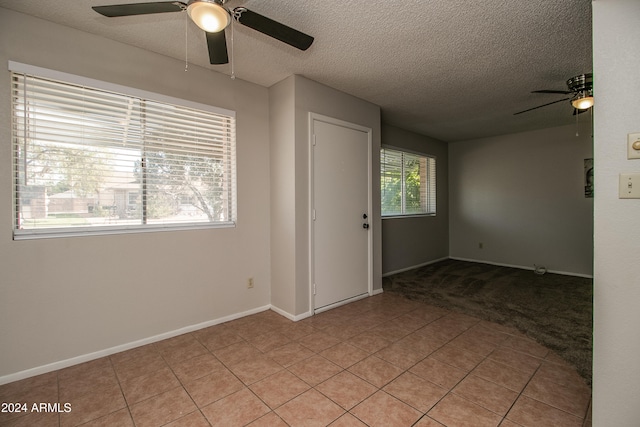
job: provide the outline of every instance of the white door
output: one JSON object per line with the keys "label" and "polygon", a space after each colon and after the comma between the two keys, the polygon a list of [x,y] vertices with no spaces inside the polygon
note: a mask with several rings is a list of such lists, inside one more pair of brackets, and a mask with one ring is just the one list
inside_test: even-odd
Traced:
{"label": "white door", "polygon": [[311,238],[312,265],[311,270],[312,288],[315,292],[313,304],[316,312],[368,295],[371,291],[371,245],[369,222],[370,210],[370,130],[339,121],[312,116],[312,144],[311,209],[312,213]]}

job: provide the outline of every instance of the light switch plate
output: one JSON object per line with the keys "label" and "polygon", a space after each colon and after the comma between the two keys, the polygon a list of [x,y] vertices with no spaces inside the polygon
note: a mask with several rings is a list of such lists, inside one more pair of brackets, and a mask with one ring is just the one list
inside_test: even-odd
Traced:
{"label": "light switch plate", "polygon": [[628,133],[628,159],[640,159],[640,133]]}
{"label": "light switch plate", "polygon": [[619,183],[619,198],[624,199],[640,199],[640,173],[628,173],[626,174],[620,174]]}

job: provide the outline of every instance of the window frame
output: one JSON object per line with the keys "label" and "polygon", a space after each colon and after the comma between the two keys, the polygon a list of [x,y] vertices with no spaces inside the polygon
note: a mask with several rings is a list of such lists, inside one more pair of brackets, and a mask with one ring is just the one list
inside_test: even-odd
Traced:
{"label": "window frame", "polygon": [[[433,217],[437,216],[437,156],[428,154],[421,152],[389,145],[382,144],[380,151],[380,169],[381,179],[380,183],[381,189],[381,220],[404,218],[427,217]],[[404,154],[425,158],[427,162],[433,161],[433,166],[435,170],[433,177],[435,181],[432,189],[436,195],[433,198],[433,211],[413,213],[398,213],[384,214],[383,205],[382,206],[383,200],[382,180],[384,176],[382,170],[383,164],[383,157],[382,152],[385,150],[400,153],[404,159]],[[429,188],[425,195],[428,210],[430,206]],[[407,197],[404,195],[406,183],[403,177],[401,185],[403,194],[401,197]],[[402,162],[402,176],[404,177],[404,160]],[[427,170],[427,182],[430,186],[429,173]]]}
{"label": "window frame", "polygon": [[[105,235],[216,228],[232,228],[236,226],[237,218],[237,160],[235,111],[148,91],[80,76],[21,63],[9,61],[9,73],[12,80],[14,73],[21,74],[25,77],[33,77],[56,81],[65,84],[75,85],[122,95],[144,101],[166,104],[224,116],[228,117],[231,122],[231,137],[224,143],[228,145],[231,153],[229,159],[225,161],[224,166],[231,172],[226,181],[229,187],[229,217],[226,221],[207,222],[161,223],[157,224],[149,223],[88,226],[72,226],[26,229],[19,228],[18,201],[20,179],[15,168],[16,155],[15,146],[23,135],[17,135],[12,125],[11,145],[12,193],[12,218],[13,240],[20,240],[59,237],[72,237],[94,235]],[[10,99],[11,105],[11,120],[14,121],[13,94]],[[11,85],[13,93],[13,80]]]}

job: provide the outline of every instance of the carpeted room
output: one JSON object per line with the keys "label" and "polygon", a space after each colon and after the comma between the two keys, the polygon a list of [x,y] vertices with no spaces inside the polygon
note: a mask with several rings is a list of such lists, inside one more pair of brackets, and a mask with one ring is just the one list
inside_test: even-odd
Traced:
{"label": "carpeted room", "polygon": [[386,277],[383,281],[384,292],[390,292],[412,300],[448,309],[514,328],[554,351],[577,370],[586,382],[590,384],[592,380],[593,288],[592,279],[516,268],[450,259]]}

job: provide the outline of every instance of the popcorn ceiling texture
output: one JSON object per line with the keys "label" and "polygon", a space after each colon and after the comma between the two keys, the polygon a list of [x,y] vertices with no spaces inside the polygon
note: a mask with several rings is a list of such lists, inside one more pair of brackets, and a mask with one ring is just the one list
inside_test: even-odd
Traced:
{"label": "popcorn ceiling texture", "polygon": [[[314,36],[316,41],[308,51],[301,52],[241,25],[234,25],[234,65],[236,77],[268,87],[293,74],[298,74],[382,106],[383,122],[445,141],[456,141],[569,124],[575,121],[569,101],[517,116],[512,113],[560,99],[561,95],[531,94],[531,90],[546,89],[565,90],[567,78],[592,71],[591,48],[591,0],[421,0],[374,2],[367,0],[229,0],[226,7],[243,6]],[[204,34],[181,13],[173,13],[109,19],[94,13],[90,6],[134,2],[130,0],[55,0],[0,0],[0,8],[8,8],[146,49],[184,61],[187,52],[188,62],[231,75],[231,65],[209,66]]]}

